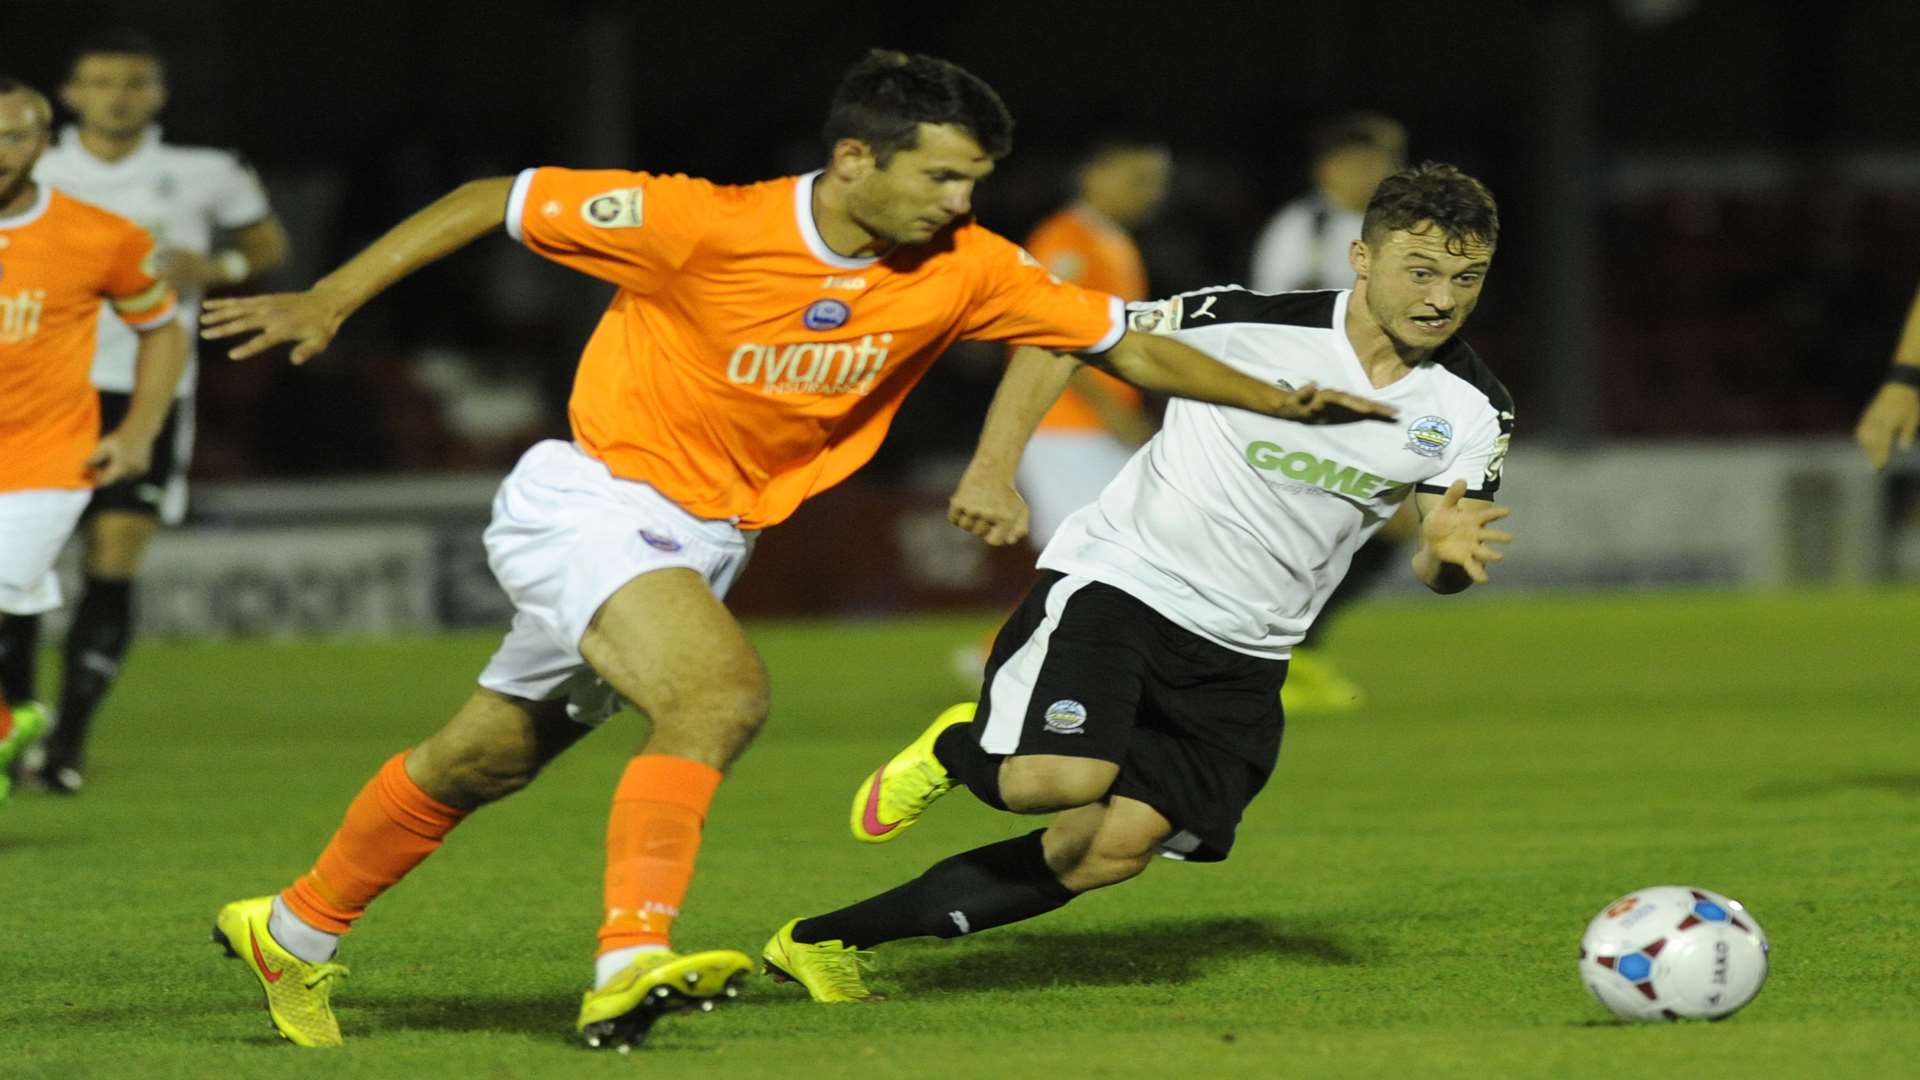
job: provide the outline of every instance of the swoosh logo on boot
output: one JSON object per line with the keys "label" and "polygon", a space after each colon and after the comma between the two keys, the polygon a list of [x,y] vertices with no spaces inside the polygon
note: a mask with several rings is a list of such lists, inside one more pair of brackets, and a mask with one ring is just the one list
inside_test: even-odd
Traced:
{"label": "swoosh logo on boot", "polygon": [[884,764],[874,775],[870,784],[862,821],[863,828],[869,835],[882,836],[890,833],[898,827],[898,823],[889,824],[882,821],[878,815],[881,789],[885,770]]}
{"label": "swoosh logo on boot", "polygon": [[257,941],[257,932],[250,925],[249,930],[249,939],[254,960],[263,977],[270,983],[276,983],[282,976],[283,972],[274,970],[269,967]]}

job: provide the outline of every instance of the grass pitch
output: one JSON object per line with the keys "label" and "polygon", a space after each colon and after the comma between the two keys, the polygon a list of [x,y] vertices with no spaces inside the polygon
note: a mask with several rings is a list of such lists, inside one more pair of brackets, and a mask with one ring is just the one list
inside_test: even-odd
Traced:
{"label": "grass pitch", "polygon": [[[72,802],[21,792],[0,810],[0,1076],[13,1077],[672,1077],[1573,1076],[1895,1076],[1920,1061],[1920,724],[1920,669],[1913,652],[1920,591],[1767,595],[1668,595],[1379,603],[1350,613],[1329,650],[1376,698],[1361,715],[1295,718],[1273,783],[1251,810],[1232,861],[1210,866],[1167,864],[1037,921],[959,941],[883,946],[874,983],[894,996],[885,1005],[824,1007],[761,978],[729,1009],[662,1021],[644,1052],[625,1058],[577,1049],[570,1031],[597,924],[605,804],[640,725],[628,715],[582,743],[528,791],[473,817],[429,862],[375,906],[341,953],[354,972],[335,997],[349,1047],[322,1057],[274,1038],[250,976],[206,941],[214,910],[225,900],[275,890],[309,865],[353,793],[387,756],[436,726],[463,697],[493,637],[379,642],[142,646],[99,723],[89,791]],[[981,619],[752,626],[774,676],[775,719],[719,795],[678,939],[685,946],[757,949],[780,922],[870,894],[955,851],[1035,827],[955,794],[900,842],[872,849],[846,837],[846,806],[856,780],[960,694],[945,659],[984,625]],[[1758,1001],[1726,1024],[1616,1025],[1578,984],[1573,957],[1584,922],[1617,894],[1653,883],[1699,884],[1743,899],[1773,938],[1774,973]]]}

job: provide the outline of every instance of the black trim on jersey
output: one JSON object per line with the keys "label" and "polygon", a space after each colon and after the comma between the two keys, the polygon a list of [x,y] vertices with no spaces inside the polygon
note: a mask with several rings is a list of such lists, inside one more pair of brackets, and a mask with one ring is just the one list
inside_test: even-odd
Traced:
{"label": "black trim on jersey", "polygon": [[1219,323],[1263,323],[1325,329],[1333,329],[1333,316],[1340,290],[1302,291],[1267,294],[1230,286],[1181,294],[1182,310],[1179,330],[1195,330]]}
{"label": "black trim on jersey", "polygon": [[1513,400],[1507,389],[1465,341],[1454,337],[1441,346],[1428,361],[1439,365],[1480,391],[1500,418],[1502,434],[1511,434],[1514,408]]}
{"label": "black trim on jersey", "polygon": [[[1494,501],[1494,496],[1497,491],[1497,482],[1492,488],[1482,489],[1470,489],[1464,493],[1463,498],[1479,499],[1486,501]],[[1449,488],[1423,483],[1415,484],[1415,492],[1434,495],[1445,495]]]}

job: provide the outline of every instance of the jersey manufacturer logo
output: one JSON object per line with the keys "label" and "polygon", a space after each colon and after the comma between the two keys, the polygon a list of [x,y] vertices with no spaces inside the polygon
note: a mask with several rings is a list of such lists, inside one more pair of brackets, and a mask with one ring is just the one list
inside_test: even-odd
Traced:
{"label": "jersey manufacturer logo", "polygon": [[630,187],[599,193],[581,204],[581,216],[588,224],[601,228],[636,228],[642,226],[643,214],[643,188]]}
{"label": "jersey manufacturer logo", "polygon": [[1207,295],[1200,307],[1187,316],[1188,321],[1201,318],[1218,318],[1212,314],[1212,309],[1217,300],[1217,296]]}
{"label": "jersey manufacturer logo", "polygon": [[1049,270],[1023,247],[1017,247],[1018,259],[1024,265],[1040,269],[1046,272],[1052,284],[1057,285],[1062,284],[1060,277]]}
{"label": "jersey manufacturer logo", "polygon": [[1076,700],[1062,699],[1049,705],[1044,715],[1045,730],[1057,734],[1081,734],[1088,715],[1086,707]]}
{"label": "jersey manufacturer logo", "polygon": [[1439,458],[1453,439],[1453,428],[1450,422],[1440,416],[1430,415],[1414,420],[1407,430],[1408,440],[1404,448],[1420,456],[1431,458]]}
{"label": "jersey manufacturer logo", "polygon": [[1250,443],[1245,452],[1247,463],[1264,472],[1275,473],[1304,487],[1361,498],[1389,497],[1396,489],[1410,486],[1410,482],[1393,480],[1303,451],[1287,451],[1277,444],[1263,440]]}
{"label": "jersey manufacturer logo", "polygon": [[893,336],[889,333],[863,335],[857,342],[810,342],[779,345],[742,344],[728,357],[727,378],[736,385],[758,385],[767,394],[867,394],[884,368]]}
{"label": "jersey manufacturer logo", "polygon": [[863,276],[851,276],[829,275],[823,281],[821,288],[831,290],[837,289],[852,290],[862,290],[866,288],[868,283]]}
{"label": "jersey manufacturer logo", "polygon": [[46,293],[44,289],[24,289],[12,296],[0,295],[0,344],[10,344],[27,340],[37,335],[43,310]]}
{"label": "jersey manufacturer logo", "polygon": [[849,320],[851,314],[850,307],[845,303],[836,299],[822,299],[813,303],[806,308],[802,318],[803,324],[810,330],[825,331],[839,328]]}

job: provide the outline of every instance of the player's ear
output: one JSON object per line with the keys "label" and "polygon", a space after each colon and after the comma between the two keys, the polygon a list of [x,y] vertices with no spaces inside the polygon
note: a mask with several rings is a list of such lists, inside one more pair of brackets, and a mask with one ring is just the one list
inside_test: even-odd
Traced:
{"label": "player's ear", "polygon": [[863,140],[852,138],[842,138],[835,143],[831,151],[829,169],[836,177],[844,181],[856,181],[876,170],[877,166],[871,147]]}
{"label": "player's ear", "polygon": [[1370,254],[1363,239],[1356,239],[1350,242],[1349,253],[1349,263],[1357,277],[1363,278],[1368,276],[1370,261]]}

